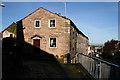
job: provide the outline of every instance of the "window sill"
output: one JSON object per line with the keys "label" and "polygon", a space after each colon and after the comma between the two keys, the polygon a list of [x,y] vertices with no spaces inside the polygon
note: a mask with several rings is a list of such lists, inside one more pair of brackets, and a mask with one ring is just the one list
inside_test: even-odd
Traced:
{"label": "window sill", "polygon": [[42,27],[35,27],[33,28],[37,28],[37,29]]}
{"label": "window sill", "polygon": [[48,27],[54,29],[57,27]]}
{"label": "window sill", "polygon": [[48,47],[52,49],[58,48],[56,47]]}

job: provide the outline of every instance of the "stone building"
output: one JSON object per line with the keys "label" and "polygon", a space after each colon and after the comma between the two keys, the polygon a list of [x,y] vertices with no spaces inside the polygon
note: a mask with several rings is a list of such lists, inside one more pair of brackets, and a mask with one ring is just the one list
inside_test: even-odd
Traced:
{"label": "stone building", "polygon": [[[22,39],[18,37],[24,37],[24,41],[34,46],[38,47],[42,50],[47,52],[56,56],[56,55],[60,57],[65,55],[69,53],[72,62],[75,63],[76,59],[76,57],[75,57],[77,53],[82,53],[87,54],[88,44],[88,37],[87,37],[80,31],[78,29],[74,23],[69,19],[63,16],[61,16],[58,14],[53,13],[43,8],[40,8],[38,9],[24,18],[17,22],[17,34],[18,40],[22,41]],[[32,52],[32,49],[30,49],[26,52]],[[19,30],[20,28],[21,30],[21,31]]]}

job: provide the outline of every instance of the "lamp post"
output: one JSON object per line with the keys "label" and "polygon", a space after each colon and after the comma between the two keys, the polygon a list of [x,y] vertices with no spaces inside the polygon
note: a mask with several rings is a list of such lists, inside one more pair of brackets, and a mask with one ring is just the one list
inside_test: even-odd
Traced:
{"label": "lamp post", "polygon": [[0,7],[5,7],[5,5],[4,4],[0,4]]}

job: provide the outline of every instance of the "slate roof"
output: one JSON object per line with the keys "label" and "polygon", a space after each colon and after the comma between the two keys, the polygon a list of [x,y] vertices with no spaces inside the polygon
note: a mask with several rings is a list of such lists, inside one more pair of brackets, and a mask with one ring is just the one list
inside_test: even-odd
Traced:
{"label": "slate roof", "polygon": [[2,33],[6,30],[15,34],[16,34],[16,32],[17,26],[15,22],[13,22],[13,23],[2,31]]}

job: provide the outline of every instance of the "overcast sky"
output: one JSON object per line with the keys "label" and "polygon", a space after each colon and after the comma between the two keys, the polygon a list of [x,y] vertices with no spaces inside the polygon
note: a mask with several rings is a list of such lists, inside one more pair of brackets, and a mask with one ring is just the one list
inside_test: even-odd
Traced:
{"label": "overcast sky", "polygon": [[[89,37],[90,43],[95,44],[104,44],[104,42],[105,42],[112,39],[118,39],[118,3],[116,2],[82,2],[68,2],[67,5],[66,9],[67,15],[66,13],[67,18],[71,19],[76,25],[80,31],[82,31],[85,35]],[[16,22],[23,18],[37,9],[41,7],[42,7],[54,13],[61,13],[61,16],[65,16],[65,6],[63,2],[31,2],[33,3],[27,2],[23,3],[19,2],[18,3],[14,2],[8,3],[9,2],[5,2],[3,3],[7,6],[3,8],[2,9],[2,16],[3,26],[1,30],[0,31],[1,31],[7,27],[13,22]]]}

